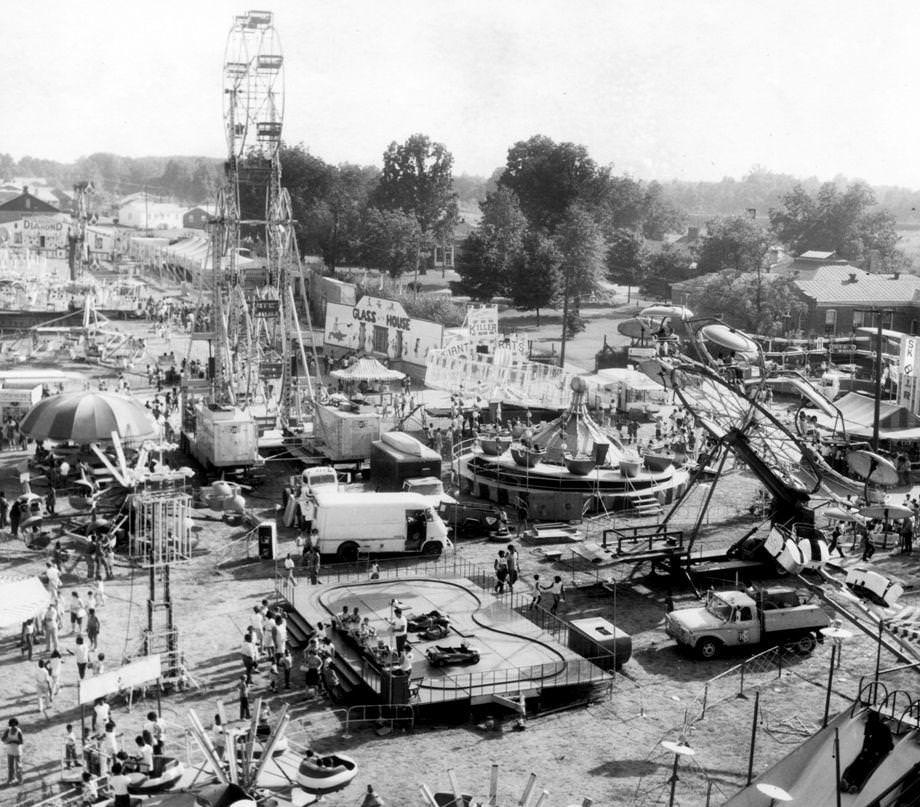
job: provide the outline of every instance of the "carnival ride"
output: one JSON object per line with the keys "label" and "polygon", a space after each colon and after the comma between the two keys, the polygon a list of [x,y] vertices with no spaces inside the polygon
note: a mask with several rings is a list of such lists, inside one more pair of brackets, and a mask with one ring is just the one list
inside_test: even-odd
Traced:
{"label": "carnival ride", "polygon": [[560,416],[549,423],[512,432],[485,428],[478,433],[475,441],[461,443],[455,450],[452,464],[462,489],[501,504],[512,504],[526,511],[531,518],[545,520],[581,518],[585,514],[624,510],[655,514],[681,492],[689,477],[688,471],[668,463],[657,466],[646,462],[633,450],[622,443],[617,432],[600,426],[587,410],[586,387],[581,378],[571,379],[571,404]]}
{"label": "carnival ride", "polygon": [[[224,183],[217,194],[216,213],[211,222],[211,328],[192,335],[210,341],[212,358],[211,386],[203,402],[192,403],[186,382],[184,431],[193,451],[196,447],[196,433],[207,430],[217,409],[245,409],[245,416],[257,422],[249,441],[258,442],[258,432],[279,429],[288,434],[308,430],[312,422],[313,390],[309,367],[318,365],[314,351],[310,359],[300,323],[301,310],[309,323],[309,308],[301,303],[305,294],[303,270],[296,242],[290,196],[282,184],[281,148],[284,110],[284,59],[271,12],[253,11],[236,17],[228,35],[223,72],[224,124],[227,152]],[[240,256],[244,236],[264,244],[264,256],[256,263]],[[239,467],[257,464],[257,445],[240,454]],[[207,454],[215,448],[207,445],[195,454]],[[201,456],[202,464],[209,464],[210,456]]]}

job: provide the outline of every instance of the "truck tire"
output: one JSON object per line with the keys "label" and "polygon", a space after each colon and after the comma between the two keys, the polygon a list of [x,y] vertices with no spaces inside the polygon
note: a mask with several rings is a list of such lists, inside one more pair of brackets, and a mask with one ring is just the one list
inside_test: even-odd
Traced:
{"label": "truck tire", "polygon": [[443,546],[441,542],[437,541],[432,541],[424,544],[422,548],[422,555],[433,557],[438,557],[442,554]]}
{"label": "truck tire", "polygon": [[802,655],[810,654],[815,649],[816,643],[815,638],[810,634],[805,634],[797,639],[797,640],[794,644],[795,651]]}
{"label": "truck tire", "polygon": [[721,644],[717,639],[706,637],[698,641],[695,647],[696,652],[699,657],[704,660],[708,660],[716,658],[719,654],[721,650]]}
{"label": "truck tire", "polygon": [[337,556],[340,561],[350,563],[357,561],[359,548],[357,544],[349,541],[341,544],[337,550]]}

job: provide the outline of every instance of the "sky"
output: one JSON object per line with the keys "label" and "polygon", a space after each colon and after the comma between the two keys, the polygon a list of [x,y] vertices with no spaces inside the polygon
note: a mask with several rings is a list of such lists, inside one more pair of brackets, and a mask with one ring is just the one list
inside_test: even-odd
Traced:
{"label": "sky", "polygon": [[[595,160],[642,179],[714,180],[745,175],[753,166],[824,180],[840,174],[873,182],[920,188],[917,151],[920,3],[795,0],[640,0],[488,0],[257,0],[271,12],[285,59],[284,138],[331,163],[379,164],[386,145],[422,131],[453,153],[455,173],[489,174],[504,163],[510,145],[536,134],[584,145]],[[246,5],[222,0],[158,0],[154,3],[50,0],[18,5],[0,40],[0,152],[68,161],[97,151],[127,155],[225,155],[222,78],[229,29]]]}

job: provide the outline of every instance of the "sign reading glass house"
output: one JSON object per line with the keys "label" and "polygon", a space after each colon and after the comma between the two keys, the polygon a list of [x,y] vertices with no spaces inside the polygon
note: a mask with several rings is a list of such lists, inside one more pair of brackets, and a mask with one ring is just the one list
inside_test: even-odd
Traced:
{"label": "sign reading glass house", "polygon": [[409,317],[402,305],[396,301],[369,296],[364,296],[354,306],[328,302],[326,306],[324,341],[326,346],[361,353],[374,353],[424,367],[428,350],[441,348],[443,329],[440,324]]}

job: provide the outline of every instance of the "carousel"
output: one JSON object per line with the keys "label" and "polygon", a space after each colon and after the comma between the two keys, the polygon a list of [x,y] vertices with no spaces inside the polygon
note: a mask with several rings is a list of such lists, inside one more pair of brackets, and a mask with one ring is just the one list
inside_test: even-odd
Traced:
{"label": "carousel", "polygon": [[540,520],[567,520],[579,518],[586,514],[623,510],[648,511],[670,503],[684,490],[690,472],[671,463],[651,462],[623,444],[616,433],[605,430],[589,415],[586,404],[586,386],[582,378],[574,377],[571,383],[573,394],[569,408],[553,421],[516,432],[496,428],[479,432],[473,444],[455,459],[455,470],[463,490],[485,499],[522,508],[530,518]]}

